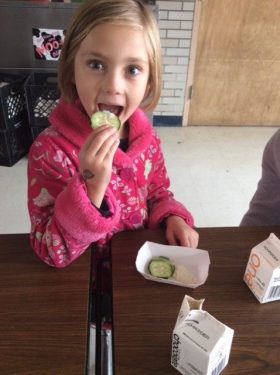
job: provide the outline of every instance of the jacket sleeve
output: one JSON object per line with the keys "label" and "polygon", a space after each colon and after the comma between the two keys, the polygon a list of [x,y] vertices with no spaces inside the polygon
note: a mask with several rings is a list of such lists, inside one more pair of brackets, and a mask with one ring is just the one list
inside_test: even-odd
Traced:
{"label": "jacket sleeve", "polygon": [[249,208],[242,219],[240,226],[255,226],[276,225],[280,225],[280,160],[279,156],[280,140],[280,130],[278,130],[271,138],[266,145],[263,153],[262,162],[262,175],[257,187],[257,189],[251,200]]}
{"label": "jacket sleeve", "polygon": [[148,198],[149,220],[148,226],[152,229],[157,228],[162,223],[164,219],[171,215],[182,217],[188,225],[193,226],[194,222],[192,215],[182,204],[174,199],[174,195],[169,189],[170,185],[170,181],[168,177],[162,152],[159,138],[155,135],[153,148],[152,152],[154,156],[153,157],[152,167],[153,171],[151,180],[148,189]]}
{"label": "jacket sleeve", "polygon": [[87,249],[90,244],[106,237],[112,231],[120,216],[119,209],[110,191],[106,192],[105,199],[110,213],[109,217],[104,217],[91,203],[87,196],[85,184],[78,172],[74,162],[62,151],[47,143],[35,141],[30,150],[28,161],[28,207],[31,223],[31,230],[30,237],[31,245],[37,255],[47,264],[57,267],[65,267],[81,255]]}

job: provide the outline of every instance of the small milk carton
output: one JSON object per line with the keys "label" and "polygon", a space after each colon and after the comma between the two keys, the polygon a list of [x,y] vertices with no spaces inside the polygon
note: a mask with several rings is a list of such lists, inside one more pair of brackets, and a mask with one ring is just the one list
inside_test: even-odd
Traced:
{"label": "small milk carton", "polygon": [[207,312],[201,309],[204,300],[196,300],[186,295],[184,298],[173,333],[171,361],[172,366],[176,368],[182,375],[191,375],[195,374],[202,375],[219,375],[228,363],[234,331],[233,330],[217,320]]}
{"label": "small milk carton", "polygon": [[254,247],[251,251],[243,279],[260,303],[264,303],[274,301],[280,299],[280,241],[273,232],[267,239]]}

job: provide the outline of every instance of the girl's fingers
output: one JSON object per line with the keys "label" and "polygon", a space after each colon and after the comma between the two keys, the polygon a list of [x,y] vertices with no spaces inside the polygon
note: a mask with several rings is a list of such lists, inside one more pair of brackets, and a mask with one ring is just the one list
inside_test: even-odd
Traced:
{"label": "girl's fingers", "polygon": [[199,234],[196,232],[195,232],[192,237],[191,242],[193,248],[197,248],[199,241]]}
{"label": "girl's fingers", "polygon": [[170,245],[174,245],[177,246],[177,245],[186,247],[197,248],[199,240],[199,236],[197,232],[196,231],[192,231],[191,233],[182,232],[176,233],[172,231],[166,233],[167,240]]}
{"label": "girl's fingers", "polygon": [[167,241],[169,244],[170,245],[176,246],[177,244],[177,242],[173,232],[171,232],[167,231],[166,233],[166,237]]}
{"label": "girl's fingers", "polygon": [[92,149],[99,150],[99,149],[107,138],[113,134],[117,134],[116,129],[108,125],[105,125],[100,127],[93,131],[87,139],[83,147],[87,150]]}
{"label": "girl's fingers", "polygon": [[182,236],[182,238],[180,240],[180,246],[189,247],[191,247],[191,244],[189,239],[188,236]]}
{"label": "girl's fingers", "polygon": [[117,139],[116,139],[108,151],[108,152],[105,158],[108,158],[109,161],[112,161],[116,151],[118,148],[120,142],[119,138]]}
{"label": "girl's fingers", "polygon": [[119,143],[119,139],[117,133],[116,133],[108,136],[100,146],[98,150],[97,148],[95,151],[95,156],[100,160],[104,160],[109,157],[112,153],[112,146],[115,151],[116,149],[114,146]]}

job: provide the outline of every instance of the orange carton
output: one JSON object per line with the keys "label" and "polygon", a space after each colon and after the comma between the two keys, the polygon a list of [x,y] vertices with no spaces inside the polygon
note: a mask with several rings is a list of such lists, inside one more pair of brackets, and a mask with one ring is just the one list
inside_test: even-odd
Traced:
{"label": "orange carton", "polygon": [[280,299],[280,239],[272,232],[267,239],[254,247],[251,251],[243,279],[260,303],[264,303],[274,301]]}

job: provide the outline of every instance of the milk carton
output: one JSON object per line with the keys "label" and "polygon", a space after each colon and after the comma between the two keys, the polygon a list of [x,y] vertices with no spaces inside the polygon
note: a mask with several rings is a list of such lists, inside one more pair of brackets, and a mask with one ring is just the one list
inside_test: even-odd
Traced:
{"label": "milk carton", "polygon": [[173,333],[171,361],[172,366],[176,368],[182,375],[219,375],[228,363],[234,331],[233,330],[217,320],[207,312],[201,309],[204,300],[196,300],[186,295],[184,298]]}
{"label": "milk carton", "polygon": [[251,251],[243,279],[260,303],[264,303],[274,301],[280,299],[280,241],[273,232],[269,237],[261,243],[254,247]]}

